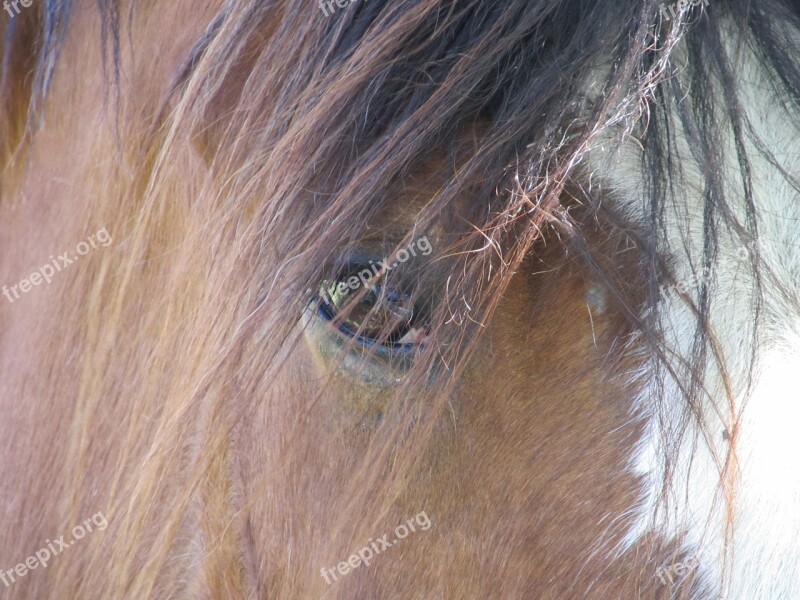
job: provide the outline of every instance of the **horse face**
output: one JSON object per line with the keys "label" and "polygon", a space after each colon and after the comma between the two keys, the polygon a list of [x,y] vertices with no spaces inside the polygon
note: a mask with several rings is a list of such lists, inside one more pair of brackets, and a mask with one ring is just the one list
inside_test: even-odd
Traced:
{"label": "horse face", "polygon": [[[660,29],[655,8],[630,2],[599,3],[579,13],[567,2],[521,0],[450,7],[438,2],[395,4],[370,0],[311,22],[303,3],[190,3],[138,6],[125,35],[105,37],[109,22],[126,13],[110,2],[76,7],[62,47],[68,2],[17,13],[1,45],[8,102],[1,104],[0,232],[3,297],[0,301],[1,504],[15,526],[0,531],[0,580],[13,597],[449,598],[474,597],[613,598],[701,595],[699,572],[711,589],[734,589],[734,597],[793,597],[795,542],[789,537],[797,484],[788,476],[764,477],[793,447],[780,418],[794,405],[771,382],[792,380],[797,316],[796,155],[791,149],[785,98],[761,99],[776,81],[793,82],[788,46],[771,28],[781,3],[742,3],[740,30],[753,27],[780,76],[758,86],[721,67],[734,23],[711,20],[685,52],[695,85],[710,64],[725,93],[683,83],[684,60],[674,60],[690,5],[670,13],[675,27]],[[751,227],[773,243],[757,262],[760,245],[735,246]],[[116,83],[100,50],[106,38],[122,75]],[[763,57],[749,56],[748,71],[764,76]],[[750,317],[765,321],[772,338],[760,339]],[[761,157],[747,176],[741,174],[746,153]],[[752,121],[728,122],[740,109],[735,90]],[[676,285],[662,299],[657,288],[671,277]],[[604,88],[599,70],[613,63],[614,71]],[[767,144],[742,139],[750,126]],[[461,192],[446,202],[438,201],[452,184]],[[665,93],[663,106],[651,99],[653,85]],[[744,414],[749,390],[758,410]],[[86,81],[107,83],[107,98]],[[738,463],[737,439],[750,444]],[[754,576],[750,556],[767,566]],[[721,103],[728,111],[695,110]]]}
{"label": "horse face", "polygon": [[[186,435],[189,455],[201,456],[206,487],[195,499],[199,512],[183,523],[178,540],[159,542],[199,568],[213,595],[258,588],[269,597],[371,597],[492,596],[500,589],[509,596],[567,597],[577,584],[605,599],[657,584],[635,556],[613,561],[597,544],[617,545],[625,528],[609,526],[632,506],[637,483],[625,469],[639,429],[629,416],[633,388],[616,374],[633,366],[619,363],[618,350],[631,329],[601,281],[569,252],[569,243],[553,230],[546,231],[518,267],[470,357],[447,386],[421,385],[418,394],[445,408],[427,426],[425,444],[397,480],[382,485],[387,472],[386,454],[404,446],[400,434],[416,421],[413,405],[399,404],[394,392],[413,368],[414,351],[366,353],[353,347],[352,337],[320,313],[318,302],[303,306],[288,302],[273,314],[294,315],[298,342],[276,359],[258,343],[281,332],[278,322],[263,317],[235,368],[275,359],[282,367],[268,378],[223,376],[235,383],[219,393],[217,409],[185,404],[161,433],[150,432],[138,417],[159,412],[188,390],[161,390],[146,383],[152,353],[168,351],[175,370],[213,368],[196,354],[184,357],[191,331],[168,337],[181,343],[161,345],[172,318],[159,291],[170,269],[182,270],[173,244],[185,233],[171,237],[186,216],[171,208],[152,222],[138,242],[125,215],[98,205],[111,180],[92,166],[101,149],[115,144],[91,127],[106,114],[87,89],[73,103],[81,108],[55,139],[39,142],[18,196],[31,198],[17,221],[15,239],[33,240],[48,198],[61,189],[50,243],[20,244],[15,255],[25,265],[83,236],[81,220],[68,217],[76,207],[104,219],[95,237],[114,254],[87,258],[84,270],[72,266],[52,290],[6,314],[4,374],[9,388],[24,388],[25,364],[48,364],[48,334],[90,345],[86,358],[103,377],[84,380],[76,361],[68,360],[51,373],[54,399],[82,397],[103,420],[92,425],[93,442],[83,448],[80,435],[41,402],[29,403],[22,421],[42,424],[52,445],[26,468],[37,478],[16,488],[20,495],[41,497],[40,522],[10,544],[3,564],[11,564],[28,542],[51,536],[78,513],[107,515],[105,539],[96,533],[81,570],[108,559],[123,567],[122,547],[140,551],[140,536],[159,535],[166,513],[153,514],[133,528],[124,506],[153,494],[174,500],[183,493],[176,479],[157,491],[139,467],[121,465],[159,439],[169,445]],[[433,151],[412,174],[393,185],[391,202],[368,223],[361,238],[333,262],[346,263],[357,254],[361,266],[396,261],[397,281],[412,280],[417,303],[435,304],[458,269],[446,253],[453,239],[469,231],[479,197],[463,197],[402,246],[421,220],[433,192],[453,176],[452,156]],[[177,69],[209,14],[177,39],[163,23],[164,52],[139,66],[123,91],[132,106],[156,107],[165,90],[154,83]],[[189,190],[215,169],[214,130],[210,127],[182,148],[175,189]],[[60,504],[40,492],[42,482],[58,478],[60,448],[70,448],[84,458],[69,465],[69,478],[91,477],[94,482]],[[126,268],[131,265],[136,283],[118,302],[82,319],[63,319],[54,304],[81,306],[95,293],[114,298]],[[597,225],[585,233],[595,255],[607,257],[634,283],[638,272],[618,250],[624,243]],[[102,343],[83,328],[96,317],[108,324],[116,313],[115,336]],[[65,65],[80,65],[69,57],[91,56],[99,73],[103,66],[88,40],[65,51]],[[51,579],[30,577],[17,584],[26,593],[47,594]],[[377,271],[359,277],[361,270],[344,278],[348,294],[367,287]],[[220,292],[197,314],[225,314],[229,297]],[[74,91],[67,84],[50,92],[51,103],[66,105]],[[187,305],[206,294],[189,280],[182,292]],[[93,149],[78,162],[66,158],[75,144]],[[70,578],[70,565],[54,563],[52,577]],[[66,66],[63,80],[77,82],[86,72]],[[253,276],[245,274],[233,293],[245,296]],[[11,479],[23,481],[21,463],[7,463]],[[216,260],[186,251],[186,265]],[[264,282],[280,277],[278,264],[260,273]],[[114,280],[113,290],[90,292],[97,282]],[[91,27],[92,17],[81,14],[73,27]],[[465,147],[487,125],[463,134]],[[419,335],[399,344],[436,343]],[[245,68],[231,74],[229,83],[249,76]],[[156,574],[137,570],[138,586]],[[175,460],[164,457],[163,469],[175,469]],[[213,554],[200,540],[216,540]]]}
{"label": "horse face", "polygon": [[[619,543],[624,526],[611,533],[597,515],[623,515],[635,497],[636,481],[625,469],[639,428],[629,417],[634,386],[618,374],[636,366],[618,358],[629,326],[603,286],[579,261],[571,260],[566,241],[545,236],[519,267],[471,358],[453,385],[433,398],[447,407],[434,422],[427,447],[389,509],[366,498],[350,504],[352,481],[373,465],[362,462],[387,433],[403,427],[408,415],[394,408],[393,388],[402,384],[415,353],[413,347],[367,353],[351,339],[358,322],[343,330],[313,302],[298,322],[304,333],[269,392],[277,399],[264,405],[242,437],[243,486],[269,485],[278,497],[295,499],[292,512],[277,516],[284,529],[297,532],[291,543],[300,557],[291,578],[312,569],[317,581],[306,583],[313,594],[328,592],[337,597],[393,597],[401,586],[406,597],[428,597],[432,590],[461,589],[486,597],[501,587],[514,597],[532,589],[558,597],[568,595],[577,580],[604,575],[597,583],[597,598],[621,593],[634,583],[643,590],[659,582],[642,577],[638,560],[610,561],[597,554],[598,538],[611,546]],[[370,234],[351,251],[363,264],[383,262],[417,224],[431,193],[448,174],[448,160],[437,157],[395,189],[396,204],[370,224]],[[436,243],[447,240],[465,207],[454,207],[421,236],[423,249],[405,263],[428,288],[416,292],[423,298],[436,296],[452,274]],[[274,535],[275,524],[258,516],[254,511],[253,551],[259,563],[279,562],[286,552],[286,539]],[[597,229],[591,236],[594,253],[607,256],[635,282],[638,270],[614,250],[622,245]],[[424,511],[431,522],[431,531],[398,538],[407,519]],[[321,294],[352,284],[357,291],[370,276],[344,276]],[[280,434],[290,421],[304,423],[288,449]],[[265,479],[263,473],[278,470],[276,458],[288,452],[293,456],[281,469],[286,477]],[[391,545],[377,553],[373,543],[385,533]],[[347,527],[344,543],[326,532]],[[272,574],[263,585],[279,586],[283,580]],[[277,404],[286,412],[278,416],[272,411]],[[361,551],[374,555],[364,562]]]}

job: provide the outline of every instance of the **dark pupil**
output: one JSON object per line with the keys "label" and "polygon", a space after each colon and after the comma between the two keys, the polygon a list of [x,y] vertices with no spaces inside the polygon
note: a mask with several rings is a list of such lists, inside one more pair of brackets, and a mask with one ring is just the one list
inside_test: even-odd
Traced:
{"label": "dark pupil", "polygon": [[[372,284],[364,294],[361,288],[354,290],[347,288],[340,293],[337,282],[327,288],[327,294],[337,314],[348,309],[347,315],[342,322],[344,327],[354,334],[361,329],[360,336],[375,339],[388,335],[387,341],[392,342],[400,338],[409,330],[414,318],[414,306],[410,296]],[[353,300],[361,294],[360,299],[353,305]]]}

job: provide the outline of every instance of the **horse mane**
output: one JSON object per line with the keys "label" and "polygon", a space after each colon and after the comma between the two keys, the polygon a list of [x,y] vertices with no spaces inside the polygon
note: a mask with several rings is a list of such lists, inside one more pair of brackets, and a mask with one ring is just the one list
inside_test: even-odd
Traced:
{"label": "horse mane", "polygon": [[[758,211],[751,187],[752,158],[744,148],[756,135],[740,102],[733,60],[723,41],[728,35],[755,52],[787,106],[800,107],[800,71],[789,30],[800,28],[800,15],[790,0],[713,0],[709,10],[688,9],[667,23],[654,0],[585,3],[578,0],[514,0],[475,2],[361,0],[325,19],[314,2],[255,0],[228,2],[199,38],[167,94],[153,101],[145,134],[120,96],[125,28],[136,28],[137,4],[98,0],[110,111],[116,111],[119,151],[138,160],[131,178],[114,169],[98,188],[119,191],[94,205],[126,247],[125,255],[104,256],[96,281],[76,284],[69,294],[88,301],[87,323],[77,336],[82,353],[79,409],[75,412],[63,516],[65,523],[98,500],[88,498],[86,457],[95,451],[85,433],[101,423],[104,400],[136,397],[110,458],[116,475],[107,499],[110,534],[80,573],[59,564],[60,590],[73,597],[146,597],[156,589],[176,593],[189,559],[179,557],[186,522],[203,522],[203,539],[218,543],[217,565],[235,555],[228,498],[234,491],[207,483],[230,459],[225,445],[256,402],[268,402],[292,439],[306,424],[307,414],[285,415],[268,389],[298,340],[297,319],[323,279],[332,278],[342,266],[337,260],[362,239],[371,219],[399,201],[395,190],[437,152],[452,158],[453,170],[435,192],[406,241],[431,228],[438,215],[466,197],[468,221],[436,239],[439,270],[450,275],[431,315],[433,347],[421,355],[394,396],[365,458],[350,472],[352,494],[336,510],[340,523],[330,545],[347,548],[346,539],[366,539],[402,489],[446,404],[445,400],[516,270],[548,231],[554,233],[595,272],[628,317],[638,344],[656,357],[664,375],[680,378],[685,400],[680,427],[664,431],[664,502],[673,484],[671,466],[691,423],[706,436],[716,435],[703,420],[702,387],[706,371],[716,358],[709,318],[709,282],[703,281],[695,311],[695,341],[689,361],[676,361],[653,317],[669,274],[664,214],[684,161],[691,160],[703,175],[703,268],[714,267],[722,233],[735,235],[747,246],[758,240]],[[6,102],[0,125],[4,171],[11,170],[46,123],[42,116],[75,8],[72,0],[46,0],[8,23],[3,34],[2,88]],[[642,144],[645,227],[631,228],[628,216],[612,210],[591,186],[585,158],[600,145],[633,139]],[[635,244],[647,286],[641,303],[634,304],[622,276],[589,250],[583,227],[598,219]],[[732,134],[747,208],[743,221],[730,204],[723,137]],[[693,156],[676,155],[675,123],[692,134]],[[756,251],[751,257],[757,288],[766,276]],[[272,591],[292,595],[304,584],[283,582]],[[288,440],[280,465],[299,465]],[[187,155],[198,148],[208,166],[207,172]],[[561,200],[569,193],[582,209],[569,212]],[[721,471],[731,468],[732,456],[721,456]],[[212,565],[205,577],[225,579]],[[780,167],[762,144],[762,157]],[[276,324],[267,335],[259,324]],[[197,179],[183,184],[188,169]],[[464,132],[478,132],[464,145]],[[421,273],[421,285],[435,276]]]}

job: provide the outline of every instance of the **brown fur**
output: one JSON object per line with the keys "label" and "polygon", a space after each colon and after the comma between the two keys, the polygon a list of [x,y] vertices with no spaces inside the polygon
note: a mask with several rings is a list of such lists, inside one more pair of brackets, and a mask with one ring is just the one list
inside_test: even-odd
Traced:
{"label": "brown fur", "polygon": [[[1,282],[15,282],[104,225],[115,240],[13,304],[0,303],[0,468],[4,481],[0,498],[6,525],[0,534],[0,568],[8,569],[100,509],[110,523],[1,593],[8,598],[32,598],[568,598],[579,588],[586,598],[647,598],[666,593],[653,574],[672,554],[660,539],[620,557],[614,551],[636,497],[636,482],[624,471],[639,430],[629,414],[633,389],[614,375],[633,365],[618,352],[632,325],[611,297],[602,311],[586,303],[588,287],[601,284],[577,257],[566,234],[540,214],[537,229],[506,263],[515,272],[449,386],[402,401],[391,391],[350,380],[319,352],[317,333],[271,327],[277,311],[295,310],[273,298],[263,307],[264,290],[289,286],[279,268],[289,256],[272,247],[251,254],[261,233],[260,208],[250,197],[242,201],[215,177],[233,157],[216,155],[222,133],[207,125],[187,132],[152,127],[189,52],[223,2],[147,3],[123,29],[121,100],[122,146],[117,145],[114,107],[104,106],[98,19],[89,4],[79,4],[47,103],[46,127],[31,138],[31,155],[18,154],[3,173],[0,225]],[[430,224],[438,273],[457,274],[474,210],[455,204],[451,212],[430,216],[428,204],[462,159],[436,151],[393,185],[392,208],[374,216],[358,244],[382,240],[394,247],[421,221]],[[433,523],[429,531],[417,533],[329,587],[319,569],[337,565],[362,545],[424,509]],[[631,304],[643,296],[636,264],[619,251],[628,243],[605,222],[584,218],[591,247],[629,286]],[[3,133],[13,147],[28,116],[16,101],[6,103]],[[223,119],[236,93],[211,105]],[[29,95],[22,66],[13,90]],[[467,126],[464,144],[484,130]],[[192,109],[180,101],[167,107],[180,113]],[[229,82],[243,88],[244,69]],[[286,335],[293,341],[279,348],[274,338]]]}

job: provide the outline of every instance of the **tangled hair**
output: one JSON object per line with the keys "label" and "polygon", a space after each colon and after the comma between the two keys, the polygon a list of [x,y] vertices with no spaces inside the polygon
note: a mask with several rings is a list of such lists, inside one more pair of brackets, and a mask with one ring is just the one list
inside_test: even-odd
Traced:
{"label": "tangled hair", "polygon": [[[421,169],[432,154],[448,156],[453,166],[398,247],[430,232],[436,259],[415,275],[419,286],[443,279],[430,310],[430,339],[398,386],[363,459],[353,470],[331,546],[347,548],[349,540],[366,538],[404,488],[476,342],[513,275],[547,230],[554,232],[601,277],[664,373],[680,379],[685,396],[684,428],[665,433],[666,490],[677,448],[690,423],[704,431],[701,388],[708,362],[715,358],[706,281],[698,297],[694,354],[681,363],[666,347],[654,315],[668,270],[664,207],[682,168],[675,151],[676,122],[690,134],[694,161],[703,177],[703,268],[715,263],[720,232],[732,232],[744,242],[757,239],[757,208],[754,204],[746,142],[756,135],[741,106],[732,58],[722,40],[729,34],[756,53],[787,105],[797,109],[800,98],[800,69],[788,30],[800,26],[798,6],[788,0],[713,0],[709,9],[692,8],[665,22],[657,0],[622,0],[588,3],[577,0],[357,1],[331,18],[321,18],[313,1],[230,0],[198,40],[168,95],[158,100],[146,129],[119,95],[122,33],[138,15],[135,1],[127,9],[116,0],[100,0],[110,108],[118,112],[117,148],[136,168],[111,169],[101,187],[116,199],[92,207],[124,243],[124,256],[105,257],[93,281],[70,290],[87,308],[85,328],[62,343],[81,345],[83,366],[69,449],[63,517],[68,524],[98,500],[89,498],[88,456],[101,451],[86,438],[95,427],[123,441],[105,460],[114,476],[106,497],[112,530],[86,566],[55,565],[63,592],[73,597],[141,598],[182,592],[191,563],[180,550],[193,540],[218,549],[205,576],[232,594],[238,584],[224,579],[222,563],[240,560],[227,545],[239,532],[229,525],[263,496],[250,494],[240,514],[230,513],[230,489],[213,483],[232,461],[227,443],[258,404],[267,403],[286,424],[285,454],[251,488],[269,493],[269,478],[302,467],[302,458],[291,455],[293,436],[302,435],[311,406],[288,416],[270,387],[299,338],[298,319],[325,279],[333,279],[372,221],[398,203],[397,187]],[[13,161],[42,127],[42,110],[69,26],[72,0],[43,0],[37,9],[10,21],[4,37],[3,97],[27,99],[24,121],[2,123],[4,165]],[[593,194],[585,161],[590,150],[627,138],[642,143],[645,223],[634,225]],[[601,219],[635,241],[648,285],[643,304],[634,304],[621,276],[590,251],[582,230],[591,219]],[[733,134],[747,208],[743,223],[729,203],[722,137]],[[288,563],[276,565],[268,596],[298,597],[304,583]],[[104,422],[102,404],[134,398],[122,423]],[[463,221],[444,229],[438,219],[459,202]],[[27,65],[35,77],[19,81],[8,74]],[[763,279],[757,252],[751,256],[758,286]],[[191,148],[199,148],[208,166],[191,161]],[[566,210],[565,196],[578,200],[579,212]],[[101,576],[107,563],[114,564],[114,576]],[[777,163],[756,140],[764,158]]]}

